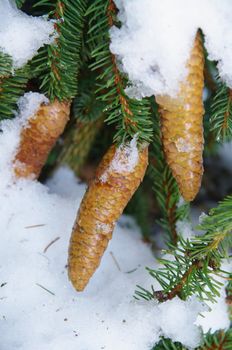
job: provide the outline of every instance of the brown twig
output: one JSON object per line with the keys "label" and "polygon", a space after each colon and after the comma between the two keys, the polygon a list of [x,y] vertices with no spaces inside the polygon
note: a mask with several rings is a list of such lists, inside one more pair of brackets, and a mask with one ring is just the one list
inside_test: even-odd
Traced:
{"label": "brown twig", "polygon": [[54,294],[53,292],[49,290],[45,287],[38,283],[36,283],[37,286],[46,291],[52,295],[55,296],[55,292]]}
{"label": "brown twig", "polygon": [[119,271],[121,271],[120,265],[119,264],[114,255],[112,251],[110,251],[110,255],[111,255],[113,260]]}
{"label": "brown twig", "polygon": [[227,339],[225,335],[224,331],[220,331],[219,334],[219,342],[220,343],[216,344],[215,343],[210,346],[207,345],[200,348],[200,350],[225,350],[224,345],[226,345]]}
{"label": "brown twig", "polygon": [[41,227],[46,226],[46,224],[36,224],[34,225],[26,226],[23,228],[27,229]]}
{"label": "brown twig", "polygon": [[162,291],[154,291],[153,295],[158,301],[162,302],[173,299],[175,297],[179,295],[180,295],[181,292],[183,287],[187,281],[192,272],[197,269],[201,269],[202,268],[202,264],[201,261],[197,260],[196,259],[183,275],[181,279],[171,291],[167,293],[165,293]]}
{"label": "brown twig", "polygon": [[43,251],[43,253],[46,253],[49,247],[54,244],[54,243],[60,239],[60,237],[57,237],[49,243],[45,248]]}

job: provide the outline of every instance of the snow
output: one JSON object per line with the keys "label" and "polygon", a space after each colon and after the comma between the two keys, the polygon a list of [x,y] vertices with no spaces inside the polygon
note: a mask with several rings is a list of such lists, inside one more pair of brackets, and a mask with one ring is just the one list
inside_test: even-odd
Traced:
{"label": "snow", "polygon": [[111,172],[125,173],[129,173],[133,171],[137,164],[139,159],[139,154],[137,146],[137,135],[138,137],[137,133],[132,139],[130,142],[123,144],[120,145],[116,150],[114,157],[111,162],[108,169],[102,174],[100,179],[103,182],[107,181],[108,175]]}
{"label": "snow", "polygon": [[[211,310],[210,312],[203,312],[201,317],[199,315],[196,324],[201,325],[204,332],[205,333],[209,331],[214,332],[219,329],[228,329],[230,326],[230,321],[228,317],[228,306],[225,301],[226,295],[225,285],[221,290],[220,293],[220,297],[219,295],[216,299],[216,303],[207,302],[209,303],[207,303]],[[225,271],[231,272],[232,271],[232,267],[231,262],[225,260],[222,264],[221,269]],[[217,280],[222,283],[225,283],[225,279],[224,281],[222,277],[216,276],[215,280]]]}
{"label": "snow", "polygon": [[110,29],[111,41],[111,51],[117,56],[123,71],[127,73],[132,84],[127,89],[128,95],[137,98],[146,96],[167,94],[173,97],[178,91],[179,84],[187,75],[186,62],[189,56],[197,30],[201,28],[205,38],[205,46],[208,52],[210,60],[218,61],[218,67],[221,78],[232,88],[232,63],[231,59],[232,51],[232,4],[231,0],[149,0],[116,0],[116,4],[119,9],[119,15],[122,25],[120,29],[114,27]]}
{"label": "snow", "polygon": [[43,94],[42,94],[35,92],[28,92],[23,95],[23,96],[19,98],[17,105],[18,105],[18,112],[17,114],[19,115],[21,119],[28,120],[29,118],[33,118],[42,103],[48,104],[49,103],[49,99]]}
{"label": "snow", "polygon": [[[189,348],[197,346],[201,339],[201,329],[195,323],[203,324],[197,313],[205,312],[204,324],[215,329],[229,325],[224,295],[222,295],[219,308],[214,306],[212,312],[205,311],[205,306],[194,297],[185,302],[178,299],[159,304],[155,301],[137,301],[132,298],[137,284],[149,289],[152,283],[157,291],[159,287],[144,269],[145,266],[157,268],[157,264],[149,246],[143,242],[138,228],[131,218],[122,217],[116,225],[113,237],[98,269],[84,292],[77,293],[68,280],[66,267],[68,246],[73,223],[86,185],[79,182],[69,168],[59,168],[45,186],[29,179],[16,181],[12,173],[12,161],[19,142],[20,131],[27,118],[22,111],[27,111],[25,100],[21,100],[19,104],[21,111],[15,120],[1,122],[0,147],[2,151],[0,155],[0,220],[1,224],[0,267],[0,318],[1,350],[57,350],[101,350],[151,350],[153,344],[157,343],[162,335],[182,342]],[[32,98],[26,95],[29,105]],[[43,100],[43,96],[37,96],[37,100]]]}
{"label": "snow", "polygon": [[0,0],[0,50],[5,53],[11,56],[13,60],[13,64],[14,68],[20,68],[36,54],[39,48],[46,44],[52,43],[55,37],[54,32],[54,23],[42,17],[33,17],[26,14],[16,8],[14,1],[8,0]]}
{"label": "snow", "polygon": [[208,302],[209,307],[211,308],[211,312],[204,312],[201,314],[203,315],[198,317],[196,324],[200,324],[201,325],[204,332],[205,333],[209,331],[214,332],[219,329],[228,329],[230,326],[230,321],[228,317],[228,307],[225,301],[226,293],[224,288],[221,292],[221,296],[217,298],[216,303],[212,304],[213,303]]}
{"label": "snow", "polygon": [[199,214],[199,224],[202,224],[204,220],[205,220],[208,215],[204,212],[201,212],[200,216]]}
{"label": "snow", "polygon": [[179,235],[180,235],[185,239],[189,239],[193,237],[195,233],[194,232],[191,222],[187,219],[183,219],[185,220],[178,220],[176,223],[176,229]]}
{"label": "snow", "polygon": [[[167,338],[171,338],[173,341],[180,342],[190,348],[194,348],[200,345],[202,337],[202,332],[201,328],[195,325],[196,318],[200,312],[208,310],[207,306],[204,304],[199,302],[195,296],[188,298],[187,302],[181,300],[177,297],[158,306],[159,314],[159,319],[161,328],[164,329],[164,336]],[[169,316],[167,319],[167,315]]]}

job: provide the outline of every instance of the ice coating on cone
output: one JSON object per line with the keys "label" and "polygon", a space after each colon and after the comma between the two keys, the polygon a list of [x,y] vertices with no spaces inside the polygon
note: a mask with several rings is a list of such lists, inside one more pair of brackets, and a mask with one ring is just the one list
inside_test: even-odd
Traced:
{"label": "ice coating on cone", "polygon": [[[79,291],[83,290],[99,265],[104,252],[112,235],[116,220],[120,217],[125,207],[142,180],[146,171],[148,160],[148,151],[147,147],[140,150],[132,142],[132,147],[128,145],[126,153],[124,147],[117,148],[113,145],[103,158],[96,172],[95,178],[90,185],[82,201],[72,233],[69,250],[69,259],[68,263],[69,269],[69,277],[75,288]],[[131,157],[135,151],[135,147],[138,157],[131,168]]]}

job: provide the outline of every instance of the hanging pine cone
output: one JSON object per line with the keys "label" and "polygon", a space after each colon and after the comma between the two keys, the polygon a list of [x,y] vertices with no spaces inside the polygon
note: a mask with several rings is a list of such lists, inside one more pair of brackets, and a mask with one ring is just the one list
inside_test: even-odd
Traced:
{"label": "hanging pine cone", "polygon": [[60,102],[56,100],[52,103],[47,104],[42,104],[35,114],[29,120],[28,124],[22,131],[20,137],[20,144],[14,162],[14,170],[17,177],[32,178],[37,178],[39,175],[42,168],[45,163],[49,153],[58,138],[63,131],[69,118],[70,106],[70,102]]}
{"label": "hanging pine cone", "polygon": [[138,151],[136,147],[137,156],[136,160],[127,145],[117,148],[113,145],[103,158],[97,169],[95,178],[90,185],[82,201],[73,230],[70,243],[68,267],[69,277],[73,285],[78,291],[82,291],[99,265],[103,254],[111,238],[115,223],[142,180],[146,171],[148,160],[148,150],[147,146]]}
{"label": "hanging pine cone", "polygon": [[200,34],[198,31],[187,65],[188,73],[185,81],[182,82],[180,88],[177,98],[171,98],[167,96],[157,96],[156,99],[160,106],[163,144],[166,159],[178,184],[181,193],[186,201],[190,201],[194,199],[200,188],[203,171],[203,163],[202,159],[203,145],[203,115],[204,111],[202,97],[204,82],[203,70],[204,66],[204,57],[202,43]]}

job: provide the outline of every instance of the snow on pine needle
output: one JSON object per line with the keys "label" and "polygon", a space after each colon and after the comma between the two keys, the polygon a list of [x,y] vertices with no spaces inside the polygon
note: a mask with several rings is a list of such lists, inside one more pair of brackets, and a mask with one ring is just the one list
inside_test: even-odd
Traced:
{"label": "snow on pine needle", "polygon": [[37,52],[39,48],[46,44],[49,44],[53,42],[55,37],[54,27],[54,23],[42,17],[36,17],[30,16],[17,9],[17,8],[13,1],[9,0],[0,0],[0,51],[12,57],[14,68],[20,68],[30,60]]}

